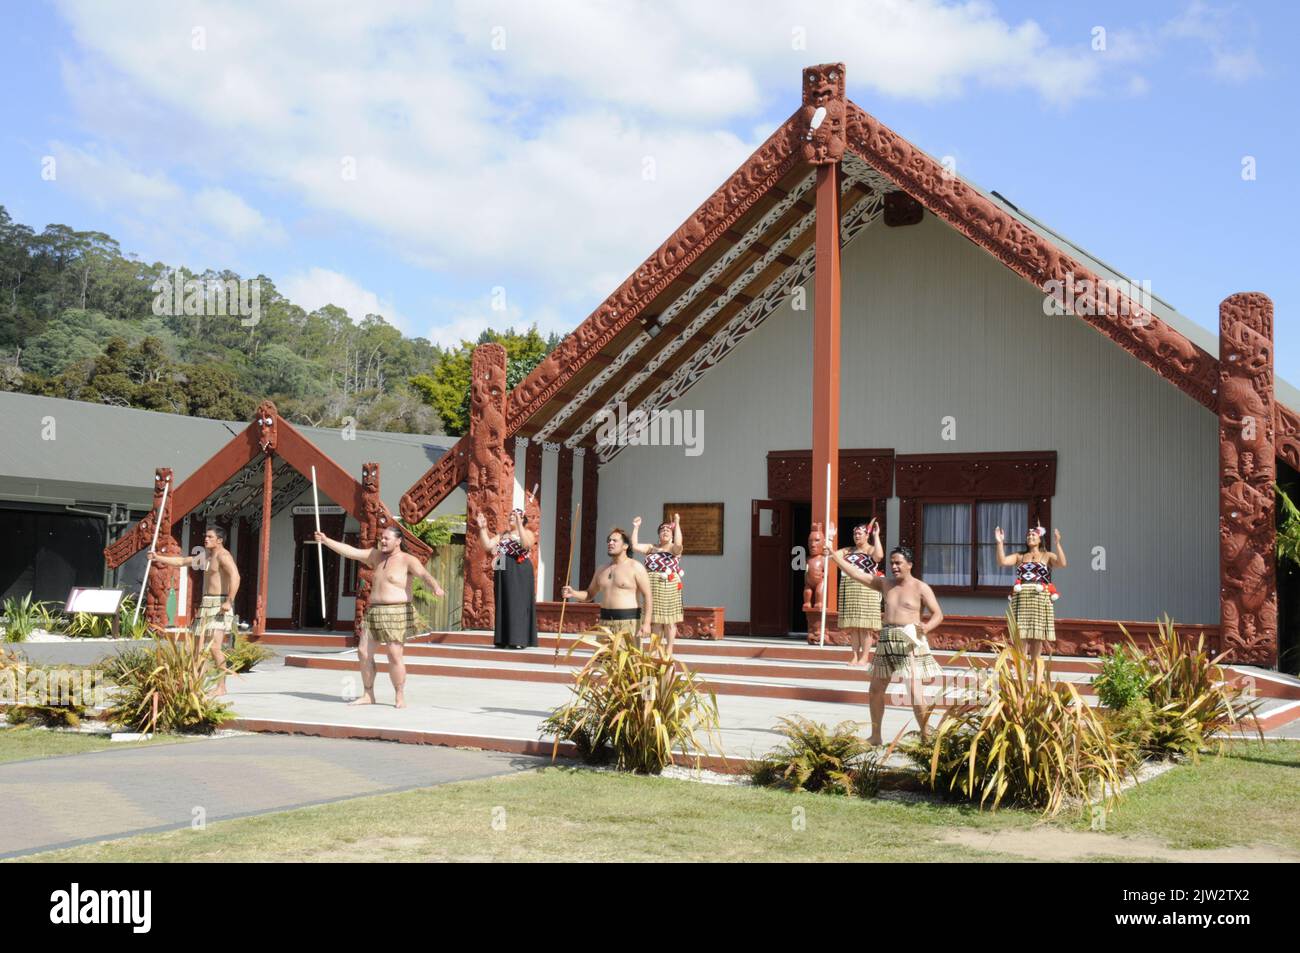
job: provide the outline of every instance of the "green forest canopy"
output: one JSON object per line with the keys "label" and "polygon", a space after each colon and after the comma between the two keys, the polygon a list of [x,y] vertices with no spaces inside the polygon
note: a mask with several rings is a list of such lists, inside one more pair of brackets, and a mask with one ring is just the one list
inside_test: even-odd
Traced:
{"label": "green forest canopy", "polygon": [[[309,313],[278,293],[269,278],[258,275],[257,320],[213,312],[214,292],[235,287],[241,276],[229,271],[192,272],[123,255],[116,241],[101,232],[77,232],[63,225],[49,225],[40,233],[15,221],[0,207],[0,389],[226,420],[247,420],[258,400],[269,397],[288,420],[312,426],[343,426],[351,416],[360,429],[431,434],[462,434],[467,424],[470,355],[475,344],[498,340],[509,352],[508,382],[513,387],[558,343],[558,335],[542,338],[535,326],[522,333],[489,330],[455,348],[442,348],[421,337],[410,338],[373,313],[355,324],[343,310],[331,304]],[[176,298],[160,286],[181,288],[199,306],[175,308]],[[229,312],[235,311],[236,295],[230,293]]]}

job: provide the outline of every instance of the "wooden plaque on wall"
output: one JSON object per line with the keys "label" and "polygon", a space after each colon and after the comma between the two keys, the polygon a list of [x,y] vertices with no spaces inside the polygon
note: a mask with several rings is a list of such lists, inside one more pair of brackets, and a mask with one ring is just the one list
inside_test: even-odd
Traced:
{"label": "wooden plaque on wall", "polygon": [[[671,521],[674,513],[680,514],[683,539],[683,555],[724,555],[724,503],[664,503],[663,522]],[[658,541],[657,527],[653,527],[653,536],[646,537],[645,542]]]}

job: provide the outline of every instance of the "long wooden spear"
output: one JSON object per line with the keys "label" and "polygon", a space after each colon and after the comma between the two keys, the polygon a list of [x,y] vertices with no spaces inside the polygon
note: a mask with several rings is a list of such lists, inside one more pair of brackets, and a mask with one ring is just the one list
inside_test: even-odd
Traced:
{"label": "long wooden spear", "polygon": [[[322,616],[328,621],[329,613],[326,605],[323,543],[318,541],[318,560],[320,591],[320,603]],[[314,464],[311,468],[316,533],[321,533],[317,479]]]}
{"label": "long wooden spear", "polygon": [[[823,556],[824,564],[821,600],[822,604],[821,613],[819,647],[824,647],[824,642],[826,626],[828,578],[833,562],[830,558]],[[826,477],[826,500],[824,530],[824,538],[827,545],[831,544],[833,532],[829,518],[830,512],[831,484],[831,466],[828,461]]]}
{"label": "long wooden spear", "polygon": [[169,478],[164,485],[164,490],[155,521],[155,527],[147,558],[146,569],[142,579],[141,586],[133,614],[133,627],[138,623],[138,619],[156,550],[158,536],[165,511],[165,506],[171,482]]}
{"label": "long wooden spear", "polygon": [[[571,584],[571,569],[575,543],[576,531],[580,521],[581,504],[579,502],[576,507],[571,526],[570,545],[568,556],[568,563],[564,580],[565,585]],[[563,632],[563,622],[567,599],[562,597],[561,611],[558,629],[556,635],[556,645],[553,665],[558,664],[560,645]]]}

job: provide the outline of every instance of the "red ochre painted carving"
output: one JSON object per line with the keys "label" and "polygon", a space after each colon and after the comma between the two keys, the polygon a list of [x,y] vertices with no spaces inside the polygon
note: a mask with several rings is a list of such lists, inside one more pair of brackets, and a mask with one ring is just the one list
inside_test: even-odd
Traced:
{"label": "red ochre painted carving", "polygon": [[493,581],[493,554],[482,550],[477,529],[477,519],[480,512],[486,517],[489,533],[498,534],[507,528],[497,522],[512,504],[507,493],[513,490],[513,459],[506,449],[507,354],[503,346],[496,344],[483,344],[475,348],[472,359],[467,474],[467,523],[462,623],[466,629],[492,629],[494,616]]}
{"label": "red ochre painted carving", "polygon": [[1225,298],[1220,307],[1219,363],[1220,509],[1220,595],[1222,640],[1231,661],[1269,666],[1277,664],[1277,598],[1275,568],[1275,496],[1276,460],[1274,446],[1273,363],[1272,359],[1273,313],[1271,300],[1259,293],[1244,293]]}

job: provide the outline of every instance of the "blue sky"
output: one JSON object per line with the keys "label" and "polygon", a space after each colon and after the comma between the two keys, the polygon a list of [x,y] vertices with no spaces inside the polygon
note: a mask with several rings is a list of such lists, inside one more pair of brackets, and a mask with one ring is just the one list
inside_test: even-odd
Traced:
{"label": "blue sky", "polygon": [[[935,156],[954,156],[959,172],[1008,199],[1154,291],[1198,323],[1215,329],[1218,302],[1233,291],[1262,290],[1276,302],[1277,371],[1300,384],[1300,281],[1292,254],[1300,197],[1294,41],[1300,22],[1294,3],[1120,3],[744,3],[446,3],[427,13],[410,4],[78,3],[12,4],[0,35],[0,76],[10,94],[0,105],[0,205],[37,230],[51,222],[108,232],[144,259],[265,274],[306,308],[336,302],[358,317],[377,310],[408,332],[446,343],[509,323],[565,332],[582,320],[798,103],[799,69],[810,63],[845,60],[851,99]],[[54,181],[40,176],[45,156],[56,158]],[[1244,158],[1254,159],[1256,178],[1242,179]]]}

